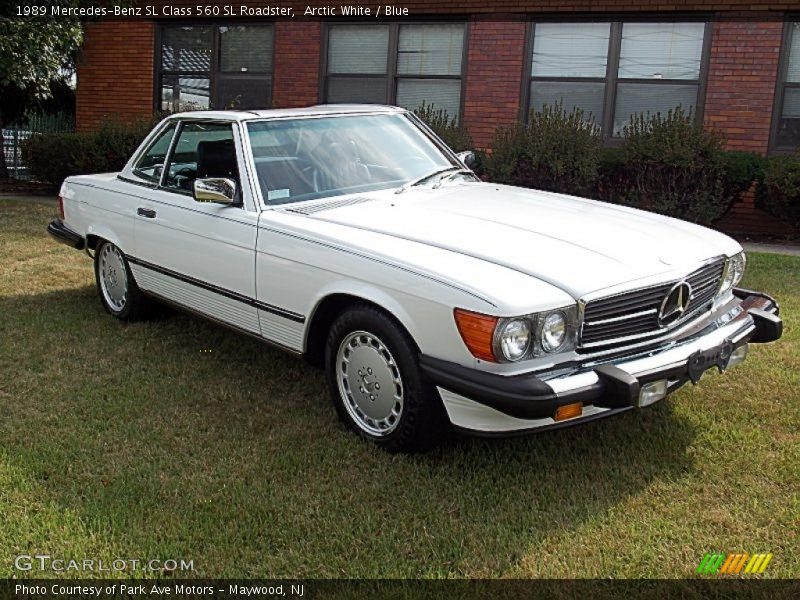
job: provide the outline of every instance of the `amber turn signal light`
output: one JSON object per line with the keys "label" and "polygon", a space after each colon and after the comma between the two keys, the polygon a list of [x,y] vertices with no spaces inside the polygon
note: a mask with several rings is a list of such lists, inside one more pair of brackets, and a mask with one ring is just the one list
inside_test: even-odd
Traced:
{"label": "amber turn signal light", "polygon": [[491,362],[496,362],[493,351],[493,334],[498,321],[498,317],[493,317],[460,309],[454,309],[454,315],[458,330],[465,344],[474,357]]}
{"label": "amber turn signal light", "polygon": [[561,421],[581,416],[582,414],[582,403],[578,402],[561,406],[557,408],[554,418],[555,421]]}

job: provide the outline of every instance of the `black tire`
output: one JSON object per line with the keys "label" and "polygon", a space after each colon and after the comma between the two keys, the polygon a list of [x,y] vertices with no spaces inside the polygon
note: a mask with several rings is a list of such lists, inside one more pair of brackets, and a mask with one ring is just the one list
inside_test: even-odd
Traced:
{"label": "black tire", "polygon": [[[374,306],[364,304],[352,307],[341,313],[335,321],[329,333],[325,350],[326,377],[332,402],[340,419],[351,429],[364,438],[391,452],[415,453],[427,451],[441,441],[447,432],[447,417],[437,391],[423,376],[418,365],[419,351],[408,333],[387,314]],[[340,385],[340,377],[344,378],[345,369],[338,364],[338,355],[343,342],[358,332],[365,332],[378,339],[388,351],[399,373],[394,375],[401,380],[402,394],[402,408],[400,414],[389,433],[374,434],[364,428],[352,411],[358,412],[353,399],[354,389],[349,395],[349,401]],[[350,402],[350,409],[345,405]]]}
{"label": "black tire", "polygon": [[[132,274],[128,261],[123,252],[111,242],[101,241],[96,247],[94,259],[94,265],[95,279],[99,297],[104,308],[109,314],[122,321],[130,322],[142,319],[147,314],[150,304],[148,300],[139,289]],[[123,277],[125,282],[124,301],[121,306],[115,304],[107,297],[102,280],[103,275],[101,265],[103,255],[107,252],[118,254],[122,266],[115,265],[115,274],[121,284]]]}

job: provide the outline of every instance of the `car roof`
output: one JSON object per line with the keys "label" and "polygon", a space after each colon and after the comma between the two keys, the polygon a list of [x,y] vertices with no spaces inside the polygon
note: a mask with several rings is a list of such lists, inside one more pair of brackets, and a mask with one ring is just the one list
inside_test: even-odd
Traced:
{"label": "car roof", "polygon": [[407,111],[401,107],[367,104],[326,104],[300,108],[252,110],[200,111],[181,112],[170,115],[169,119],[213,119],[243,121],[257,119],[278,119],[299,117],[335,116],[353,114],[395,114]]}

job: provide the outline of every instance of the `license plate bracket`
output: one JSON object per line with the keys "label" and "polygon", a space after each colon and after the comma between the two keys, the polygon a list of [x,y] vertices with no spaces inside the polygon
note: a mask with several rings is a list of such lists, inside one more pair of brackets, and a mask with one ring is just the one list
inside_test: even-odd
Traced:
{"label": "license plate bracket", "polygon": [[707,370],[716,366],[721,374],[724,370],[733,350],[733,345],[731,341],[726,339],[721,345],[705,350],[699,350],[691,355],[688,359],[687,364],[687,370],[689,377],[693,384],[697,384],[703,375]]}

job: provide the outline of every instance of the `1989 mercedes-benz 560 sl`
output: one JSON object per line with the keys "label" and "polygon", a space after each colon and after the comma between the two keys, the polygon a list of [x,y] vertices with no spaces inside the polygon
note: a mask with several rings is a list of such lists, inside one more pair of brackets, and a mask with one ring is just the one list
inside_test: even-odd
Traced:
{"label": "1989 mercedes-benz 560 sl", "polygon": [[580,423],[652,404],[713,366],[723,371],[745,360],[749,344],[775,341],[783,333],[777,303],[766,294],[737,288],[746,264],[740,244],[723,234],[675,219],[585,199],[482,182],[470,171],[471,154],[456,155],[410,112],[392,107],[338,105],[286,110],[181,113],[168,117],[155,128],[120,173],[69,177],[60,190],[60,218],[49,224],[50,234],[93,257],[100,298],[108,313],[124,321],[141,317],[151,298],[169,302],[282,347],[324,367],[337,414],[356,432],[392,451],[416,451],[432,446],[446,427],[487,435],[518,433]]}

